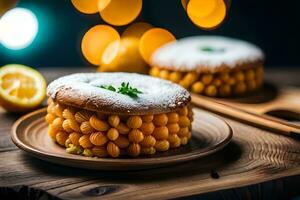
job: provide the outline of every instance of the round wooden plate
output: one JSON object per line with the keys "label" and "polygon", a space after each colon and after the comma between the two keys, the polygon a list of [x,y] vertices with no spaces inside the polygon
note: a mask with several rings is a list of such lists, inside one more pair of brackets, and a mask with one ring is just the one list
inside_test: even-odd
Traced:
{"label": "round wooden plate", "polygon": [[41,109],[23,116],[17,121],[15,123],[12,129],[12,141],[21,149],[40,159],[54,163],[69,166],[89,169],[108,170],[133,170],[159,167],[188,161],[210,155],[211,154],[224,148],[230,141],[232,137],[232,130],[226,122],[214,115],[208,113],[197,108],[194,108],[195,117],[193,124],[192,139],[186,146],[176,149],[172,149],[166,152],[157,154],[152,156],[135,158],[93,158],[76,155],[68,154],[63,147],[61,147],[51,140],[47,133],[47,125],[43,118],[46,114],[46,109]]}

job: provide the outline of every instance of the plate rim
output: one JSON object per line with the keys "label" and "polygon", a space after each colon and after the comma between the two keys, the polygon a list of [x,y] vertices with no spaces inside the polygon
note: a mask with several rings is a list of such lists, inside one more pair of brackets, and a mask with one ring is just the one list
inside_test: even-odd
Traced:
{"label": "plate rim", "polygon": [[[147,166],[151,168],[152,163],[153,165],[152,169],[156,166],[161,166],[174,164],[178,163],[187,162],[198,158],[202,158],[221,150],[231,142],[233,135],[233,129],[226,121],[215,114],[204,111],[209,115],[221,121],[228,129],[227,137],[225,137],[217,144],[212,147],[205,148],[205,152],[195,150],[194,152],[188,153],[184,157],[183,154],[178,155],[174,155],[163,157],[141,158],[97,158],[81,157],[80,159],[67,157],[69,158],[49,152],[38,150],[31,146],[24,143],[18,136],[17,132],[18,128],[23,122],[27,120],[33,116],[46,112],[46,107],[29,113],[25,115],[20,117],[13,125],[11,131],[11,139],[14,144],[20,149],[41,160],[45,160],[49,162],[61,165],[83,168],[96,169],[102,170],[104,169],[99,167],[95,168],[91,167],[86,167],[75,165],[69,164],[69,162],[65,162],[66,164],[56,161],[51,160],[54,159],[64,161],[68,160],[73,163],[78,163],[79,165],[83,162],[87,162],[84,164],[102,163],[104,168],[108,165],[118,164],[122,163],[122,165],[134,166],[133,168],[135,169],[140,167],[140,169]],[[201,153],[201,155],[197,154]]]}

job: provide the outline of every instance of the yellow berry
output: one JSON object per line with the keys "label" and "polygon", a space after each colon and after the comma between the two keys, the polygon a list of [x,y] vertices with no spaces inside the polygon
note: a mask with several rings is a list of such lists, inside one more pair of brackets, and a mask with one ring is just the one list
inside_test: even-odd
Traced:
{"label": "yellow berry", "polygon": [[198,78],[198,74],[194,72],[189,72],[184,76],[183,81],[188,83],[188,85],[190,85],[194,83]]}
{"label": "yellow berry", "polygon": [[185,88],[188,89],[190,85],[190,82],[189,82],[185,80],[181,80],[179,83],[179,85],[180,85]]}
{"label": "yellow berry", "polygon": [[65,121],[64,119],[62,126],[65,131],[69,133],[73,132],[73,130],[70,125],[70,122],[67,118]]}
{"label": "yellow berry", "polygon": [[130,131],[128,137],[129,141],[132,142],[138,143],[142,141],[144,139],[144,135],[143,134],[140,130],[136,129],[134,129]]}
{"label": "yellow berry", "polygon": [[135,157],[139,155],[141,151],[141,148],[139,144],[134,143],[130,144],[130,145],[127,150],[129,155],[133,157]]}
{"label": "yellow berry", "polygon": [[130,128],[128,128],[125,124],[121,122],[120,124],[119,122],[119,124],[116,128],[120,134],[128,134],[129,130],[130,132]]}
{"label": "yellow berry", "polygon": [[80,126],[80,129],[83,134],[90,134],[94,132],[95,132],[95,130],[90,124],[88,121],[84,121],[86,122],[82,122]]}
{"label": "yellow berry", "polygon": [[151,155],[156,153],[156,149],[153,147],[142,147],[141,150],[142,153],[146,155]]}
{"label": "yellow berry", "polygon": [[59,131],[56,135],[56,139],[57,143],[61,145],[61,146],[65,146],[65,143],[68,138],[69,134],[63,131]]}
{"label": "yellow berry", "polygon": [[180,81],[182,76],[180,72],[172,72],[169,77],[169,80],[175,83],[179,83],[179,81]]}
{"label": "yellow berry", "polygon": [[168,141],[166,140],[159,140],[161,141],[157,141],[155,145],[155,149],[158,151],[167,151],[169,149],[170,145]]}
{"label": "yellow berry", "polygon": [[247,88],[245,83],[241,82],[239,83],[237,83],[234,88],[235,95],[236,94],[241,94],[245,93],[245,92]]}
{"label": "yellow berry", "polygon": [[178,113],[174,112],[169,113],[167,115],[168,119],[168,123],[177,123],[179,119],[179,117]]}
{"label": "yellow berry", "polygon": [[112,157],[118,157],[120,155],[120,151],[119,147],[112,142],[109,142],[106,148],[107,148],[107,150],[108,154]]}
{"label": "yellow berry", "polygon": [[93,115],[89,120],[90,125],[95,129],[99,131],[106,131],[110,128],[109,124],[105,121],[101,119],[100,119],[95,115]]}
{"label": "yellow berry", "polygon": [[222,97],[226,97],[231,95],[231,89],[230,85],[226,84],[222,85],[219,89],[219,95]]}
{"label": "yellow berry", "polygon": [[192,85],[192,91],[196,93],[201,94],[203,91],[205,86],[204,85],[201,81],[199,81],[195,83]]}
{"label": "yellow berry", "polygon": [[45,118],[46,122],[49,124],[51,124],[56,117],[56,116],[50,113],[48,113]]}
{"label": "yellow berry", "polygon": [[100,158],[103,158],[108,156],[108,153],[106,147],[102,147],[96,146],[91,149],[91,150],[94,156],[96,156]]}
{"label": "yellow berry", "polygon": [[143,122],[151,122],[152,121],[154,116],[152,115],[144,115],[142,116],[141,117]]}
{"label": "yellow berry", "polygon": [[53,109],[55,110],[53,110],[56,115],[61,118],[63,118],[63,113],[62,115],[64,108],[65,110],[64,106],[63,106],[59,104],[57,104]]}
{"label": "yellow berry", "polygon": [[236,81],[233,77],[230,77],[227,82],[227,84],[231,85],[229,86],[235,85]]}
{"label": "yellow berry", "polygon": [[64,120],[61,118],[57,118],[53,120],[52,124],[54,129],[59,130],[63,130],[63,129],[62,125]]}
{"label": "yellow berry", "polygon": [[84,135],[80,137],[79,142],[80,146],[82,146],[84,148],[89,148],[93,147],[93,145],[90,140],[89,137],[89,135]]}
{"label": "yellow berry", "polygon": [[97,146],[103,146],[108,140],[106,136],[101,132],[96,132],[91,134],[90,135],[90,139],[91,143]]}
{"label": "yellow berry", "polygon": [[249,81],[255,79],[255,74],[253,70],[251,69],[250,69],[245,72],[246,80]]}
{"label": "yellow berry", "polygon": [[208,86],[207,86],[205,90],[205,94],[208,96],[215,97],[217,94],[217,89],[214,85],[210,85]]}
{"label": "yellow berry", "polygon": [[70,138],[71,143],[77,146],[79,145],[79,140],[81,136],[81,134],[79,133],[74,132],[69,135],[69,140]]}
{"label": "yellow berry", "polygon": [[142,123],[142,126],[138,129],[142,131],[144,135],[151,135],[153,132],[155,128],[154,124],[152,122],[148,123]]}
{"label": "yellow berry", "polygon": [[64,143],[65,147],[67,147],[68,148],[70,144],[72,144],[71,140],[69,138],[65,141],[65,145]]}
{"label": "yellow berry", "polygon": [[219,75],[221,76],[219,76],[222,81],[227,82],[228,82],[228,81],[230,78],[229,74],[226,72],[224,72]]}
{"label": "yellow berry", "polygon": [[213,78],[212,74],[206,74],[202,76],[201,79],[202,83],[206,85],[210,84],[212,82]]}
{"label": "yellow berry", "polygon": [[222,81],[220,79],[216,78],[217,79],[214,79],[212,83],[214,86],[219,87],[222,85]]}
{"label": "yellow berry", "polygon": [[120,121],[120,119],[118,115],[112,115],[108,117],[108,121],[111,126],[113,127],[117,127],[119,125]]}
{"label": "yellow berry", "polygon": [[175,134],[170,134],[168,138],[169,144],[170,142],[170,147],[173,148],[179,147],[181,143],[181,141],[179,137]]}
{"label": "yellow berry", "polygon": [[168,138],[169,132],[167,127],[166,126],[162,126],[160,127],[156,127],[153,132],[152,135],[156,138],[154,139],[160,140],[164,140]]}
{"label": "yellow berry", "polygon": [[153,121],[154,125],[159,126],[165,126],[167,124],[168,120],[168,118],[166,114],[158,114],[154,116]]}
{"label": "yellow berry", "polygon": [[158,77],[160,73],[160,69],[156,67],[152,67],[154,68],[151,68],[149,73],[150,73],[151,76]]}
{"label": "yellow berry", "polygon": [[123,136],[119,136],[114,142],[117,146],[121,148],[125,148],[129,146],[129,142],[128,138]]}
{"label": "yellow berry", "polygon": [[156,141],[156,140],[153,136],[149,135],[150,136],[145,136],[143,140],[140,144],[144,147],[151,147],[155,145]]}
{"label": "yellow berry", "polygon": [[140,116],[130,116],[127,121],[127,126],[130,128],[136,129],[140,127],[141,127],[142,123],[142,120]]}
{"label": "yellow berry", "polygon": [[191,123],[189,118],[186,116],[180,116],[179,118],[179,122],[178,123],[180,127],[189,127]]}
{"label": "yellow berry", "polygon": [[107,136],[109,140],[115,141],[119,136],[119,133],[117,129],[115,128],[110,128],[108,132],[107,131]]}
{"label": "yellow berry", "polygon": [[189,128],[187,127],[182,127],[184,128],[180,128],[179,132],[176,134],[180,137],[184,137],[188,136],[189,130]]}
{"label": "yellow berry", "polygon": [[180,127],[177,123],[173,123],[171,124],[167,124],[167,127],[170,134],[175,134],[179,131]]}
{"label": "yellow berry", "polygon": [[234,76],[235,80],[238,82],[243,82],[245,79],[244,73],[241,71],[237,71],[239,72],[235,72],[233,76]]}
{"label": "yellow berry", "polygon": [[181,139],[180,137],[181,145],[186,145],[188,142],[188,138],[186,137],[182,137]]}
{"label": "yellow berry", "polygon": [[161,70],[159,74],[159,77],[163,79],[167,79],[166,80],[169,78],[169,71],[167,70]]}
{"label": "yellow berry", "polygon": [[182,116],[187,116],[188,114],[188,108],[186,107],[181,108],[179,111],[178,109],[178,114]]}

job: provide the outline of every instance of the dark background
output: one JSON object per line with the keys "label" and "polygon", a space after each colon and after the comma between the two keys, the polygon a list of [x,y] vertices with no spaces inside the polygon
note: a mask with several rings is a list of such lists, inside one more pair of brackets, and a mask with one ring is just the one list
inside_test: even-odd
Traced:
{"label": "dark background", "polygon": [[[300,44],[299,30],[300,22],[300,1],[290,0],[285,1],[273,0],[233,0],[231,9],[228,17],[224,24],[216,30],[212,31],[203,31],[193,25],[187,17],[180,3],[180,0],[144,0],[143,8],[143,12],[139,20],[143,20],[149,22],[155,26],[163,27],[169,29],[178,38],[193,35],[224,35],[243,39],[254,43],[261,47],[265,52],[267,57],[266,63],[267,67],[300,66],[299,52]],[[63,67],[86,66],[91,65],[83,59],[80,49],[81,38],[89,28],[102,22],[98,14],[92,15],[87,15],[80,13],[74,8],[69,0],[20,0],[19,7],[25,7],[30,9],[37,15],[39,22],[39,32],[37,37],[29,47],[22,50],[15,51],[6,49],[0,45],[0,66],[9,63],[20,63],[36,67],[50,67],[58,66]],[[123,27],[119,27],[118,30],[122,31]]]}

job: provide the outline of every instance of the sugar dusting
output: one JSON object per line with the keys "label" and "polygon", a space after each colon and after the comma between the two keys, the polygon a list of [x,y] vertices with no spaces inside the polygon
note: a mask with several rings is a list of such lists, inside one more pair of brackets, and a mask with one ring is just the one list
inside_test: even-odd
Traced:
{"label": "sugar dusting", "polygon": [[[88,104],[98,108],[100,110],[108,108],[112,110],[124,110],[128,113],[144,112],[148,111],[150,114],[152,109],[161,111],[184,106],[190,99],[190,95],[187,90],[176,84],[163,80],[149,76],[131,73],[81,73],[79,74],[75,74],[62,77],[49,84],[47,91],[48,95],[55,99],[58,93],[65,98],[66,104],[74,103],[73,98],[84,99],[85,105],[75,105],[73,106],[84,107]],[[114,92],[106,89],[100,88],[101,85],[111,85],[118,89],[122,82],[129,82],[131,86],[140,90],[143,94],[138,94],[138,98],[132,98],[126,95]]]}
{"label": "sugar dusting", "polygon": [[[204,67],[214,68],[219,67],[224,65],[228,67],[235,67],[239,64],[250,62],[254,62],[259,61],[264,59],[264,54],[260,48],[252,44],[245,41],[224,37],[217,36],[193,36],[195,37],[190,37],[179,40],[177,42],[168,44],[159,49],[153,54],[152,61],[152,65],[176,68],[180,70],[194,70],[200,66],[206,66]],[[225,51],[214,52],[202,51],[201,48],[210,47],[214,49],[220,49]]]}

